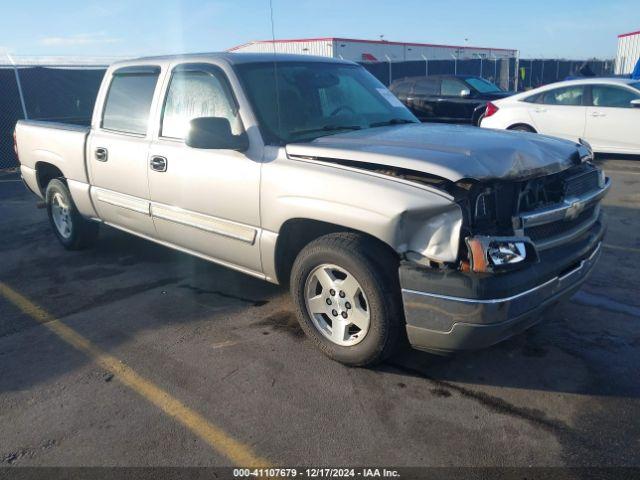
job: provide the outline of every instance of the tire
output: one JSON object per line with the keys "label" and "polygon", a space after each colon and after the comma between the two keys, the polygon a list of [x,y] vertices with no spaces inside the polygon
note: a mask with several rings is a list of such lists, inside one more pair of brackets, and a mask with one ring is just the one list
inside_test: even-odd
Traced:
{"label": "tire", "polygon": [[65,183],[59,179],[52,179],[47,186],[45,197],[48,217],[54,232],[61,244],[68,250],[78,250],[86,248],[92,245],[98,237],[99,225],[95,222],[87,220],[81,216],[76,207],[69,191]]}
{"label": "tire", "polygon": [[[374,240],[357,233],[333,233],[321,237],[308,244],[297,256],[291,271],[290,286],[298,320],[306,335],[329,357],[348,366],[371,366],[392,356],[402,342],[404,321],[398,276],[398,260]],[[341,287],[347,292],[343,298]]]}
{"label": "tire", "polygon": [[534,129],[533,128],[523,124],[519,124],[521,125],[516,125],[509,128],[508,130],[514,131],[527,132],[532,133],[536,133]]}

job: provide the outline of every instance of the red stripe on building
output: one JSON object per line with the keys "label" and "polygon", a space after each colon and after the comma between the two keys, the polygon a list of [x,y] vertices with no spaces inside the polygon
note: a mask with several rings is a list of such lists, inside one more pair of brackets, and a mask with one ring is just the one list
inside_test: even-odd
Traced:
{"label": "red stripe on building", "polygon": [[627,33],[618,35],[618,38],[621,38],[634,35],[640,34],[640,30],[637,31],[633,32],[631,32]]}
{"label": "red stripe on building", "polygon": [[466,45],[463,46],[459,45],[433,44],[427,43],[402,42],[381,40],[373,40],[357,39],[334,37],[319,37],[317,38],[287,39],[263,40],[249,42],[228,49],[228,51],[233,51],[245,46],[257,43],[296,43],[303,42],[326,41],[378,44],[397,45],[407,46],[428,47],[453,48],[498,51],[515,51],[515,49],[496,48],[486,47],[478,47]]}

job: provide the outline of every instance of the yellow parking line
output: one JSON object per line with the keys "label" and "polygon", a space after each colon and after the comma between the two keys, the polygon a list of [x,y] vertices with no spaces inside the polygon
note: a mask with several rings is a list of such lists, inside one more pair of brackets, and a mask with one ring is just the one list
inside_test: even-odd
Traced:
{"label": "yellow parking line", "polygon": [[67,343],[85,354],[103,368],[111,373],[124,384],[186,427],[207,443],[216,451],[230,460],[236,465],[246,467],[267,467],[271,464],[265,459],[258,456],[247,446],[236,440],[220,428],[212,424],[200,414],[191,409],[162,389],[138,374],[119,359],[103,351],[89,340],[7,285],[0,281],[0,294],[26,314],[50,330]]}
{"label": "yellow parking line", "polygon": [[604,244],[603,246],[610,249],[618,250],[633,253],[640,253],[640,248],[628,247],[616,245],[608,244]]}

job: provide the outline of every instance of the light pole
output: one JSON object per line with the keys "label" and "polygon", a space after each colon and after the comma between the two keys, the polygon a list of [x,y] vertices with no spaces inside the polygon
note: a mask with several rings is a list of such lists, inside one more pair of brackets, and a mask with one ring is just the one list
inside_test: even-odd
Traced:
{"label": "light pole", "polygon": [[428,58],[423,54],[421,54],[421,57],[424,59],[425,63],[425,76],[427,76],[429,75],[428,70]]}
{"label": "light pole", "polygon": [[483,78],[483,58],[482,54],[474,53],[473,55],[480,59],[480,78]]}
{"label": "light pole", "polygon": [[9,53],[6,53],[7,58],[13,67],[18,91],[22,109],[23,113],[25,119],[28,119],[28,115],[24,98],[20,77],[18,72],[18,68],[15,63],[12,57]]}
{"label": "light pole", "polygon": [[384,55],[388,62],[389,66],[389,85],[391,84],[393,80],[392,77],[392,66],[390,57],[386,54]]}
{"label": "light pole", "polygon": [[493,82],[497,84],[497,57],[492,53],[491,52],[491,56],[494,61],[494,75]]}

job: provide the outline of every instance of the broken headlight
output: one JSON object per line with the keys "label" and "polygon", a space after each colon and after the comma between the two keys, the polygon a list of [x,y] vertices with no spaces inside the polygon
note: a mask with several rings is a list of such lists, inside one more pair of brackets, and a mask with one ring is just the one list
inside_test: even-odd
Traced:
{"label": "broken headlight", "polygon": [[519,267],[525,264],[533,263],[538,261],[538,257],[535,248],[529,239],[525,237],[499,237],[475,236],[466,238],[469,254],[470,266],[470,270],[479,273],[485,272],[504,271]]}

